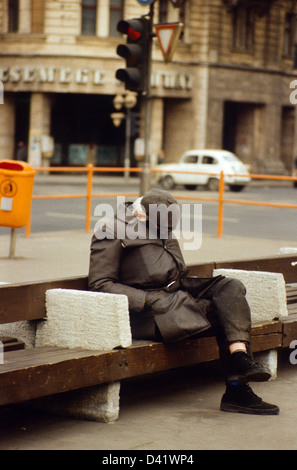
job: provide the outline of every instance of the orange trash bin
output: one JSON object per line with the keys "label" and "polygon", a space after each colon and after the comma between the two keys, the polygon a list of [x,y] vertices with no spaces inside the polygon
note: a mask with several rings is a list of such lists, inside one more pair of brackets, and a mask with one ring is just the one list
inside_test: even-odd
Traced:
{"label": "orange trash bin", "polygon": [[12,160],[0,160],[0,226],[9,227],[15,229],[24,227],[27,223],[30,217],[32,196],[34,181],[34,177],[36,173],[32,166],[25,162]]}

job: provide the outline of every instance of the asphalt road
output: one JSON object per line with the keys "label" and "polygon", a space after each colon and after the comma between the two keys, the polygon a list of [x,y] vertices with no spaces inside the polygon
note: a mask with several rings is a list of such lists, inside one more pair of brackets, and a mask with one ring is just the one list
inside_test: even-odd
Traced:
{"label": "asphalt road", "polygon": [[[278,208],[230,203],[224,203],[223,234],[246,237],[252,237],[281,240],[296,241],[297,237],[297,209]],[[75,198],[77,199],[44,199],[32,201],[32,212],[31,233],[46,232],[65,230],[84,230],[86,203],[85,199]],[[273,186],[265,183],[253,185],[238,194],[225,190],[225,198],[229,200],[252,201],[287,204],[297,204],[297,189],[290,184],[281,182]],[[94,198],[92,204],[92,214],[98,204],[109,204],[115,209],[117,202],[115,197],[109,198],[106,194],[110,193],[114,194],[137,193],[140,189],[135,183],[127,185],[112,183],[108,185],[105,181],[105,185],[94,185],[93,194],[102,193],[106,196]],[[217,202],[195,200],[180,200],[181,204],[202,204],[202,233],[217,235],[218,206]],[[34,195],[53,195],[62,194],[75,195],[84,194],[86,189],[84,184],[39,184],[34,186]],[[187,191],[182,188],[176,188],[172,193],[180,197],[185,196],[192,196],[196,198],[218,198],[218,193],[203,190]],[[0,226],[0,235],[8,233],[10,229]],[[91,223],[92,230],[98,218],[92,215]],[[24,233],[24,228],[19,230]],[[191,209],[190,214],[195,213]]]}

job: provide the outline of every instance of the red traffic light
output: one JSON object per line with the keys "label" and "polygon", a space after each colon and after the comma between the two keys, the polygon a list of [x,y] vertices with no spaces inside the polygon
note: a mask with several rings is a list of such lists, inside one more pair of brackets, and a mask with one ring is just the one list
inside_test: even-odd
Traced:
{"label": "red traffic light", "polygon": [[119,21],[117,25],[117,29],[120,33],[125,34],[127,35],[129,40],[133,42],[138,41],[141,37],[144,31],[144,24],[142,20],[143,19],[134,19],[129,21],[123,20]]}
{"label": "red traffic light", "polygon": [[133,30],[131,26],[129,26],[127,32],[128,38],[133,41],[136,41],[140,39],[141,37],[141,33],[134,30]]}
{"label": "red traffic light", "polygon": [[151,31],[151,23],[147,18],[141,17],[130,20],[122,20],[118,22],[117,27],[118,31],[127,36],[126,40],[126,44],[120,44],[117,48],[117,54],[121,57],[125,59],[126,65],[126,69],[121,68],[116,71],[116,78],[124,83],[126,88],[132,91],[144,92],[147,88],[149,71]]}

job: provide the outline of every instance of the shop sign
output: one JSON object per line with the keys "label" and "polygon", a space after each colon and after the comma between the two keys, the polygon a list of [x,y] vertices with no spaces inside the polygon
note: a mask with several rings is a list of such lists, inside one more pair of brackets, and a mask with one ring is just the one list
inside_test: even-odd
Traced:
{"label": "shop sign", "polygon": [[192,75],[188,73],[160,72],[156,71],[152,73],[151,82],[151,87],[154,88],[160,87],[166,89],[171,89],[192,90]]}
{"label": "shop sign", "polygon": [[[27,85],[50,84],[56,85],[69,86],[74,83],[80,86],[87,85],[102,86],[114,82],[115,85],[120,85],[120,82],[113,80],[104,69],[93,69],[81,68],[77,69],[50,67],[14,66],[12,67],[4,67],[0,68],[0,83],[23,84]],[[151,86],[155,88],[158,87],[166,89],[188,90],[192,90],[192,74],[181,72],[169,72],[153,71],[151,78]]]}
{"label": "shop sign", "polygon": [[9,67],[0,68],[0,81],[4,83],[8,82],[15,83],[23,82],[24,83],[32,83],[36,82],[41,83],[52,83],[69,84],[73,82],[80,84],[86,84],[91,81],[94,85],[101,85],[105,83],[105,72],[99,69],[91,70],[85,68],[81,68],[74,70],[70,68],[42,67],[20,66],[15,66]]}

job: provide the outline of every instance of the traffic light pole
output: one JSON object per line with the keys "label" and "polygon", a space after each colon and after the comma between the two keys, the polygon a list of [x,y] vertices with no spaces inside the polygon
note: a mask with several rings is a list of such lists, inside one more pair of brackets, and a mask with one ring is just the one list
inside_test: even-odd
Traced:
{"label": "traffic light pole", "polygon": [[130,152],[131,132],[131,111],[130,109],[126,109],[126,127],[125,144],[124,165],[126,172],[125,170],[124,177],[124,181],[128,181],[130,175],[128,169],[130,166]]}
{"label": "traffic light pole", "polygon": [[152,52],[153,25],[153,9],[154,1],[150,6],[149,18],[150,24],[149,44],[148,63],[148,73],[147,88],[145,98],[145,117],[144,140],[144,160],[141,175],[140,190],[140,194],[142,195],[149,191],[151,178],[150,167],[151,160],[150,155],[151,120],[152,99],[151,96],[151,74]]}

